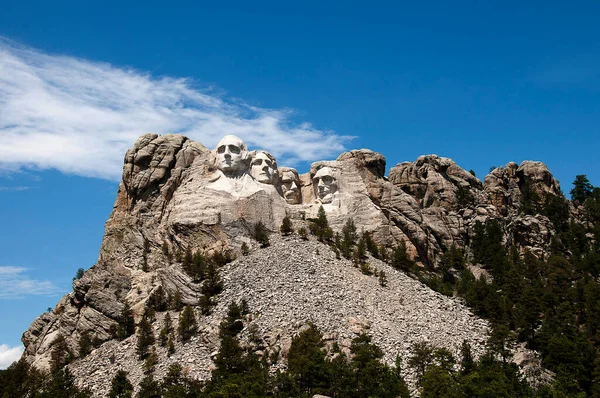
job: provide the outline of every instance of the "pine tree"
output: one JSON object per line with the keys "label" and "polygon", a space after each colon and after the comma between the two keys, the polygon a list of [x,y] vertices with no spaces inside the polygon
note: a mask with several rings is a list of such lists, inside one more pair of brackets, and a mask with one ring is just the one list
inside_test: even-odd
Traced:
{"label": "pine tree", "polygon": [[298,233],[299,237],[303,240],[307,240],[308,238],[308,236],[306,228],[302,227],[298,229]]}
{"label": "pine tree", "polygon": [[259,244],[262,248],[267,247],[270,245],[268,233],[268,231],[266,227],[262,221],[258,221],[258,222],[254,224],[252,236]]}
{"label": "pine tree", "polygon": [[341,253],[344,257],[348,259],[351,257],[353,249],[357,239],[357,235],[356,228],[354,222],[352,218],[349,218],[342,229],[342,238],[340,244],[340,249]]}
{"label": "pine tree", "polygon": [[461,372],[464,375],[470,374],[471,372],[475,370],[475,362],[472,353],[470,344],[464,339],[461,348],[461,360],[460,364]]}
{"label": "pine tree", "polygon": [[79,344],[79,353],[80,357],[84,357],[88,355],[91,351],[93,346],[88,332],[84,332],[80,335]]}
{"label": "pine tree", "polygon": [[160,332],[159,337],[160,345],[164,347],[165,346],[167,345],[169,334],[171,332],[172,328],[172,323],[171,318],[169,313],[167,312],[165,315],[164,321],[164,325]]}
{"label": "pine tree", "polygon": [[380,361],[383,357],[383,351],[378,347],[371,343],[371,337],[363,333],[352,340],[350,350],[352,354],[351,366],[355,375],[356,388],[357,396],[364,397],[378,397],[385,398],[408,397],[408,390],[397,369],[393,369]]}
{"label": "pine tree", "polygon": [[315,325],[309,324],[309,328],[304,330],[296,337],[292,341],[288,355],[288,367],[289,373],[298,381],[300,390],[310,392],[314,387],[323,386],[327,383],[323,378],[323,373],[325,365],[325,353],[323,350],[324,344],[321,333]]}
{"label": "pine tree", "polygon": [[429,344],[425,342],[418,342],[413,344],[411,348],[412,354],[408,361],[408,365],[413,368],[416,374],[418,383],[420,384],[422,378],[426,371],[429,366],[433,364],[433,358],[434,348]]}
{"label": "pine tree", "polygon": [[409,258],[407,251],[406,244],[402,240],[394,250],[392,258],[392,266],[395,268],[406,272],[413,271],[415,265],[414,261]]}
{"label": "pine tree", "polygon": [[152,328],[146,316],[144,316],[138,325],[137,338],[137,347],[136,351],[138,355],[140,360],[144,359],[148,356],[149,352],[149,348],[154,344],[155,340]]}
{"label": "pine tree", "polygon": [[577,175],[573,183],[574,188],[570,191],[571,199],[575,202],[579,204],[583,204],[587,198],[592,196],[592,194],[594,187],[589,181],[586,175],[582,174],[583,175]]}
{"label": "pine tree", "polygon": [[125,301],[121,314],[120,321],[119,319],[118,337],[122,340],[130,336],[135,333],[135,324],[132,312],[129,304]]}
{"label": "pine tree", "polygon": [[76,387],[74,378],[67,368],[54,371],[50,380],[46,382],[43,391],[40,395],[36,395],[34,391],[31,396],[41,396],[41,398],[87,398],[91,397],[91,393],[86,390],[80,390]]}
{"label": "pine tree", "polygon": [[285,216],[283,219],[280,229],[282,235],[287,236],[293,233],[294,232],[292,223],[289,217]]}
{"label": "pine tree", "polygon": [[241,252],[243,256],[247,256],[250,252],[250,250],[246,242],[243,242],[241,246]]}
{"label": "pine tree", "polygon": [[108,394],[109,398],[131,398],[133,395],[133,387],[129,380],[127,376],[127,372],[123,370],[119,370],[115,375],[112,380],[111,384],[111,388]]}
{"label": "pine tree", "polygon": [[316,236],[318,240],[322,242],[331,240],[333,237],[333,230],[329,226],[325,211],[322,205],[320,205],[316,219],[310,219],[311,222],[310,227],[311,233]]}
{"label": "pine tree", "polygon": [[379,283],[381,287],[386,287],[388,282],[386,273],[382,270],[379,273]]}
{"label": "pine tree", "polygon": [[55,339],[51,354],[51,367],[52,371],[56,371],[66,365],[69,361],[71,354],[68,349],[66,342],[62,334],[58,334],[57,338]]}
{"label": "pine tree", "polygon": [[169,335],[167,346],[167,352],[168,356],[171,356],[174,352],[175,354],[174,337],[173,332],[170,332]]}
{"label": "pine tree", "polygon": [[135,398],[160,398],[162,397],[160,385],[157,381],[155,381],[152,374],[148,374],[140,383],[140,389]]}
{"label": "pine tree", "polygon": [[178,332],[181,339],[184,342],[190,339],[197,331],[197,323],[194,311],[191,306],[187,305],[181,313],[179,317],[179,321]]}
{"label": "pine tree", "polygon": [[172,297],[171,295],[169,302],[170,302],[169,308],[174,310],[179,311],[183,308],[183,304],[180,290],[176,290]]}

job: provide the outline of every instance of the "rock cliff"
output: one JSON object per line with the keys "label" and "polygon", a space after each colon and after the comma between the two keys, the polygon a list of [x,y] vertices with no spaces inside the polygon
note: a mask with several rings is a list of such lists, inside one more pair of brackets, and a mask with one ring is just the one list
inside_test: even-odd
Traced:
{"label": "rock cliff", "polygon": [[[338,233],[350,218],[360,230],[371,232],[374,242],[390,250],[403,241],[418,265],[435,269],[441,254],[454,245],[467,251],[476,223],[499,219],[504,228],[504,243],[539,254],[548,248],[556,228],[543,212],[523,211],[533,197],[536,204],[562,196],[559,185],[542,162],[509,163],[492,171],[482,182],[448,158],[429,155],[396,165],[385,175],[386,163],[383,155],[364,149],[342,153],[336,160],[314,162],[308,172],[300,175],[292,168],[277,168],[276,160],[267,152],[250,152],[238,137],[226,136],[213,151],[180,135],[145,134],[125,155],[123,176],[101,246],[98,262],[73,284],[73,291],[62,298],[53,310],[40,316],[22,336],[26,360],[40,369],[49,369],[57,344],[64,344],[73,357],[70,366],[79,383],[98,391],[111,379],[115,363],[130,372],[137,383],[143,376],[135,352],[135,335],[121,341],[114,338],[126,304],[139,322],[152,295],[161,290],[170,297],[178,296],[183,304],[198,305],[203,286],[184,270],[182,252],[238,258],[220,269],[225,285],[210,316],[200,316],[200,333],[186,344],[178,343],[175,355],[168,357],[164,348],[157,348],[157,375],[163,375],[170,362],[184,363],[192,377],[206,378],[210,373],[213,355],[218,345],[217,328],[230,300],[247,300],[254,316],[250,323],[265,339],[260,352],[287,351],[292,337],[310,320],[326,332],[328,339],[346,349],[351,338],[365,329],[393,360],[396,354],[407,357],[411,343],[424,340],[457,353],[463,340],[470,341],[476,353],[482,352],[489,326],[474,315],[456,299],[442,296],[376,258],[369,261],[374,270],[384,270],[389,280],[388,287],[380,287],[375,277],[363,275],[349,260],[337,259],[331,248],[313,239],[281,238],[277,233],[284,217],[289,217],[296,228],[306,227],[322,205],[333,230]],[[262,249],[251,239],[254,226],[260,221],[273,234],[271,247]],[[81,359],[78,354],[83,335],[92,338],[97,349]],[[156,335],[162,326],[166,311],[158,312],[153,328]],[[250,255],[242,256],[242,244],[250,246]],[[173,320],[178,313],[170,309]]]}

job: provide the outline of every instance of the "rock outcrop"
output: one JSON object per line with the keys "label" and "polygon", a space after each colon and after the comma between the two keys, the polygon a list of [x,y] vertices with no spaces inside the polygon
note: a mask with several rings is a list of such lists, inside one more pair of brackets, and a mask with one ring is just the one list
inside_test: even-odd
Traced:
{"label": "rock outcrop", "polygon": [[[208,378],[212,364],[211,354],[217,347],[216,329],[230,300],[246,299],[257,316],[249,322],[263,335],[266,345],[260,351],[286,350],[294,334],[309,320],[318,325],[332,341],[345,348],[354,334],[366,329],[389,356],[406,356],[412,342],[425,340],[456,353],[463,340],[470,340],[476,352],[482,352],[488,325],[454,299],[443,297],[411,278],[372,258],[371,265],[389,275],[389,287],[381,288],[375,278],[363,275],[345,260],[337,260],[327,246],[314,241],[277,238],[271,248],[258,250],[250,237],[258,221],[275,233],[287,215],[296,226],[305,226],[323,205],[332,229],[338,233],[350,218],[360,230],[371,232],[374,241],[390,250],[403,241],[418,264],[435,267],[441,254],[453,245],[467,249],[476,223],[496,218],[504,227],[506,244],[540,254],[547,248],[555,231],[551,221],[543,214],[523,214],[524,198],[535,197],[540,204],[550,197],[563,197],[559,186],[546,167],[538,162],[510,163],[489,173],[483,183],[449,159],[430,155],[396,165],[385,178],[385,157],[365,149],[343,153],[334,161],[313,162],[309,172],[300,175],[292,168],[277,169],[275,158],[263,151],[250,152],[238,137],[226,136],[213,151],[180,135],[143,134],[125,156],[123,175],[112,214],[107,222],[98,262],[73,284],[73,292],[63,297],[53,310],[40,316],[23,335],[26,360],[40,369],[49,369],[55,345],[63,341],[76,360],[69,365],[81,385],[93,387],[106,384],[112,374],[109,358],[131,372],[134,381],[143,377],[135,353],[135,335],[120,342],[113,338],[125,305],[130,306],[138,322],[152,294],[161,288],[167,295],[179,295],[184,304],[197,305],[202,286],[185,273],[180,259],[173,255],[188,251],[239,258],[221,270],[226,284],[212,315],[201,318],[201,332],[169,359],[162,348],[158,348],[158,375],[162,375],[170,362],[182,362],[194,377]],[[85,358],[76,358],[83,335],[93,338],[98,348]],[[247,257],[240,256],[243,243],[256,250]],[[157,334],[165,314],[158,314],[153,328]]]}

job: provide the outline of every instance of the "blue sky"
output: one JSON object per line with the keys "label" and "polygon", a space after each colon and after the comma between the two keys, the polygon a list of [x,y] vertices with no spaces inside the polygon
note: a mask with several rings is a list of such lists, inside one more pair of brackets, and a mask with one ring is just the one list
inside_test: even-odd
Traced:
{"label": "blue sky", "polygon": [[306,171],[311,161],[335,158],[342,150],[365,147],[385,154],[389,166],[430,153],[451,158],[482,178],[490,168],[512,161],[540,160],[546,163],[567,193],[576,174],[587,174],[593,185],[599,185],[600,105],[600,3],[596,1],[556,2],[550,1],[386,2],[200,2],[146,3],[108,2],[12,2],[3,3],[0,19],[0,245],[0,367],[15,354],[21,334],[32,320],[70,289],[71,278],[78,267],[89,268],[97,258],[105,222],[113,206],[124,152],[141,132],[181,132],[211,147],[226,133],[238,134],[253,148],[263,147],[273,152],[281,163]]}

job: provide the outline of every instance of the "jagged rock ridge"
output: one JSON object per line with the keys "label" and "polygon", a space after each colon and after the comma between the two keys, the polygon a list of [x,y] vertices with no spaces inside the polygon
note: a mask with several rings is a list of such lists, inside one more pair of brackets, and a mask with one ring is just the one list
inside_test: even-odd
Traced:
{"label": "jagged rock ridge", "polygon": [[[80,337],[86,333],[104,344],[91,356],[70,365],[81,381],[103,380],[105,373],[88,364],[93,357],[112,350],[126,358],[133,349],[131,341],[115,342],[112,336],[126,301],[139,319],[152,292],[160,286],[169,294],[179,292],[183,303],[197,305],[201,287],[184,273],[179,262],[172,263],[166,254],[189,249],[207,254],[218,252],[240,257],[241,243],[251,244],[250,229],[258,220],[275,233],[286,215],[298,226],[315,216],[322,205],[335,232],[351,217],[359,228],[371,232],[376,242],[390,249],[404,241],[411,255],[422,265],[435,266],[441,254],[453,245],[467,249],[476,222],[495,218],[504,222],[506,243],[541,254],[547,248],[555,230],[546,216],[519,213],[523,192],[534,192],[542,200],[550,196],[563,197],[558,184],[544,165],[538,162],[510,163],[491,172],[482,183],[451,160],[431,154],[393,167],[385,178],[385,157],[365,149],[344,153],[334,161],[315,162],[308,173],[287,180],[270,155],[259,157],[235,137],[223,141],[213,151],[180,135],[142,135],[125,157],[123,177],[101,247],[98,263],[74,284],[73,292],[63,297],[52,312],[41,315],[23,335],[26,360],[41,369],[49,368],[52,350],[59,335],[63,337],[70,352],[77,356]],[[455,351],[463,338],[471,339],[477,349],[481,349],[487,326],[454,300],[443,298],[397,271],[390,271],[391,286],[380,292],[375,279],[361,276],[358,271],[334,259],[324,246],[316,257],[317,242],[295,241],[256,252],[246,260],[241,258],[223,270],[227,283],[214,315],[205,319],[204,337],[195,340],[197,357],[185,359],[199,364],[193,372],[204,378],[210,367],[210,353],[214,348],[214,328],[229,299],[246,298],[258,315],[255,321],[267,336],[280,329],[278,341],[281,346],[308,320],[313,320],[342,345],[350,335],[366,325],[386,351],[405,355],[410,342],[426,339]],[[286,254],[297,251],[297,257],[286,263]],[[272,298],[284,309],[265,305]],[[252,261],[261,256],[273,258],[267,262]]]}

